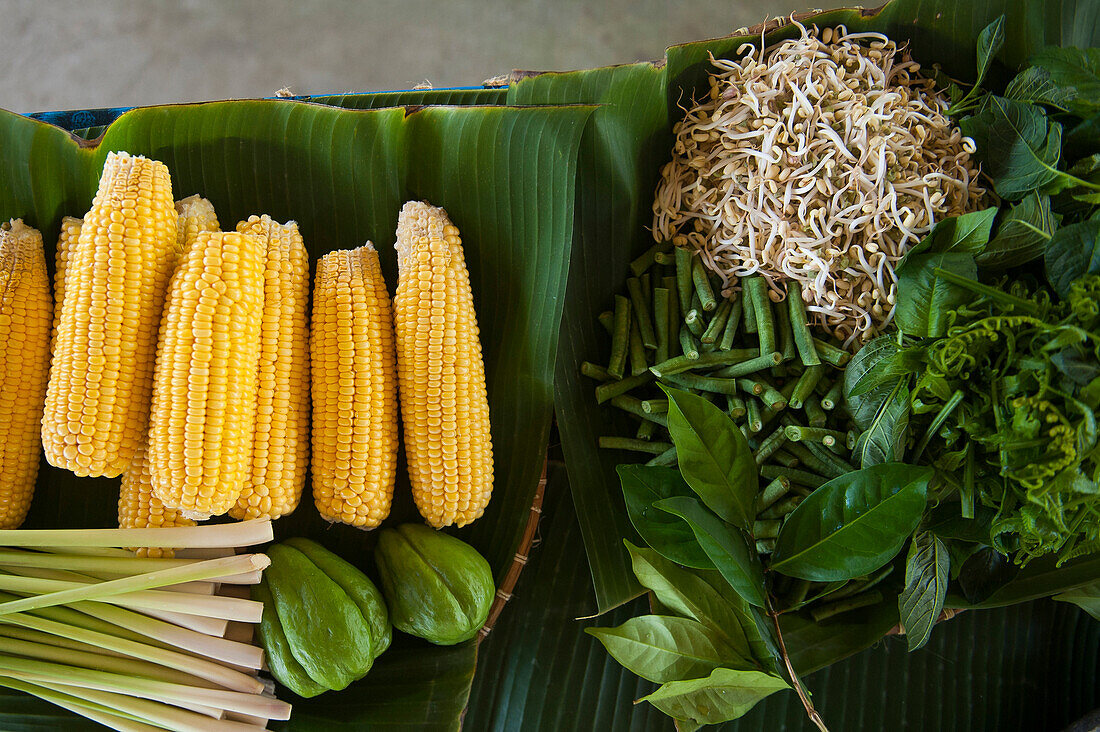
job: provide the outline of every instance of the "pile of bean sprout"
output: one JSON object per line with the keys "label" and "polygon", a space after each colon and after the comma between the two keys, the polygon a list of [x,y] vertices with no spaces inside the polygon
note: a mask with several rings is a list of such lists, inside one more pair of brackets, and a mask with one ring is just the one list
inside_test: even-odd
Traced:
{"label": "pile of bean sprout", "polygon": [[738,48],[739,61],[711,58],[710,95],[676,124],[673,159],[663,167],[654,205],[653,237],[695,249],[710,268],[721,276],[727,295],[736,287],[736,277],[760,273],[768,279],[772,299],[783,299],[786,280],[799,281],[812,319],[854,351],[892,321],[898,284],[893,265],[939,220],[980,208],[985,192],[971,157],[976,147],[945,115],[948,104],[902,48],[879,33],[849,33],[845,27],[809,29],[795,21],[802,35],[762,51],[750,43]]}

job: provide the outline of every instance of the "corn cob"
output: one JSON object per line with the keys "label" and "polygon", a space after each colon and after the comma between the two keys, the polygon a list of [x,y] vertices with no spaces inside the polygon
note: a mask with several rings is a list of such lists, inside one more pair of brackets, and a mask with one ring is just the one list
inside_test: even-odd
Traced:
{"label": "corn cob", "polygon": [[[176,510],[167,508],[155,495],[152,488],[151,477],[145,450],[139,449],[135,454],[121,481],[118,509],[119,528],[162,528],[195,525],[194,521],[183,516]],[[159,558],[170,558],[174,556],[174,548],[136,548],[137,555]]]}
{"label": "corn cob", "polygon": [[21,525],[31,504],[40,458],[38,434],[43,410],[49,364],[49,344],[52,315],[52,302],[42,239],[40,233],[17,219],[0,227],[0,467],[0,529],[14,529]]}
{"label": "corn cob", "polygon": [[107,158],[92,207],[85,218],[75,250],[69,257],[62,305],[42,425],[42,439],[48,461],[82,476],[119,476],[143,442],[148,415],[158,327],[167,285],[174,264],[177,221],[168,169],[162,163],[126,153],[110,153]]}
{"label": "corn cob", "polygon": [[192,238],[171,281],[161,326],[154,381],[148,448],[153,489],[163,504],[194,520],[225,513],[235,504],[249,477],[263,306],[264,257],[262,243],[251,236],[233,232],[201,232]]}
{"label": "corn cob", "polygon": [[309,341],[307,322],[309,287],[309,258],[296,223],[280,224],[265,215],[251,217],[237,226],[237,231],[255,236],[266,248],[265,291],[255,417],[251,475],[230,515],[237,519],[275,518],[292,513],[299,503],[305,480],[309,456]]}
{"label": "corn cob", "polygon": [[175,206],[178,216],[177,233],[175,247],[177,257],[182,256],[186,249],[187,242],[199,233],[219,231],[220,226],[213,206],[210,201],[196,194],[176,202]]}
{"label": "corn cob", "polygon": [[493,462],[484,368],[470,284],[459,233],[443,209],[421,202],[408,202],[401,211],[397,231],[399,281],[395,301],[395,325],[401,405],[410,480],[416,506],[430,525],[439,528],[453,524],[463,526],[481,517],[490,498],[493,481]]}
{"label": "corn cob", "polygon": [[398,436],[394,339],[391,306],[375,249],[369,241],[362,248],[329,253],[319,260],[316,276],[310,350],[312,370],[313,430],[312,486],[315,504],[323,518],[367,529],[377,527],[389,514],[395,477]]}
{"label": "corn cob", "polygon": [[56,339],[57,328],[59,324],[64,293],[64,279],[68,268],[67,266],[79,237],[83,221],[82,219],[67,216],[62,219],[61,229],[56,246],[55,254],[54,305],[53,323],[51,333],[51,345]]}

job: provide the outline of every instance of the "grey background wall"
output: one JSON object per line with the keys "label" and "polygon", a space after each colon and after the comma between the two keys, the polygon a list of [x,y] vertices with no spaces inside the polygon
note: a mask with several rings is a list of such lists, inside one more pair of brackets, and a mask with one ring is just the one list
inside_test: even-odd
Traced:
{"label": "grey background wall", "polygon": [[231,98],[269,96],[282,87],[305,94],[409,88],[427,80],[437,87],[471,85],[513,69],[562,70],[659,58],[666,46],[679,42],[723,35],[778,15],[805,8],[812,0],[533,0],[0,0],[0,107],[19,112],[138,105]]}

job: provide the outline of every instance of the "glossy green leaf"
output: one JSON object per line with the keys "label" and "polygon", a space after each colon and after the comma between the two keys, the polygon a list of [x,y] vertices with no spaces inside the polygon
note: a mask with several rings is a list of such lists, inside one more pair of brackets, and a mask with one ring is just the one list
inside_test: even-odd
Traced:
{"label": "glossy green leaf", "polygon": [[898,601],[900,621],[905,631],[909,650],[913,651],[925,645],[940,614],[945,599],[950,569],[950,558],[944,543],[930,531],[921,531],[914,535],[906,564],[905,587]]}
{"label": "glossy green leaf", "polygon": [[1100,621],[1100,581],[1081,586],[1069,591],[1053,596],[1054,600],[1075,604],[1095,619]]}
{"label": "glossy green leaf", "polygon": [[710,401],[688,392],[662,386],[669,398],[668,426],[676,451],[679,468],[685,480],[708,507],[724,520],[748,531],[755,516],[753,506],[758,490],[758,469],[746,439],[732,419]]}
{"label": "glossy green leaf", "polygon": [[692,528],[700,545],[725,579],[738,595],[753,606],[765,607],[763,567],[753,548],[749,546],[740,530],[723,522],[696,499],[685,497],[675,497],[657,501],[656,507],[684,519]]}
{"label": "glossy green leaf", "polygon": [[1054,289],[1062,296],[1068,294],[1071,283],[1081,276],[1100,272],[1100,216],[1095,216],[1089,220],[1059,228],[1049,242],[1045,255],[1045,264],[1047,277]]}
{"label": "glossy green leaf", "polygon": [[1069,102],[1068,109],[1083,118],[1100,111],[1100,48],[1063,48],[1051,46],[1043,49],[1030,58],[1030,63],[1047,70],[1056,84],[1074,89],[1076,94],[1073,100]]}
{"label": "glossy green leaf", "polygon": [[988,242],[994,219],[999,209],[995,206],[981,210],[940,220],[936,223],[925,237],[908,251],[902,259],[897,268],[902,270],[910,258],[920,254],[924,254],[952,252],[979,255],[983,250]]}
{"label": "glossy green leaf", "polygon": [[974,139],[977,146],[976,158],[981,162],[983,172],[991,179],[997,194],[1008,200],[1018,200],[1031,191],[1044,186],[1062,175],[1057,166],[1060,156],[1062,127],[1060,123],[1050,121],[1042,108],[1029,104],[991,95],[988,102],[979,113],[961,121],[963,133]]}
{"label": "glossy green leaf", "polygon": [[1061,220],[1061,215],[1051,211],[1049,195],[1031,192],[1011,208],[999,221],[996,233],[976,259],[979,266],[999,269],[1021,265],[1043,256],[1045,249]]}
{"label": "glossy green leaf", "polygon": [[904,461],[910,415],[909,394],[905,379],[897,379],[868,427],[858,438],[851,459],[863,468],[891,462],[899,462]]}
{"label": "glossy green leaf", "polygon": [[977,76],[976,85],[980,85],[984,79],[995,55],[999,52],[1004,45],[1005,37],[1005,15],[1001,15],[981,31],[978,35],[976,48],[977,66]]}
{"label": "glossy green leaf", "polygon": [[769,569],[791,576],[817,581],[849,579],[872,572],[894,557],[919,522],[923,512],[932,469],[899,463],[888,463],[867,468],[835,478],[811,493],[783,523]]}
{"label": "glossy green leaf", "polygon": [[701,725],[718,724],[741,717],[765,697],[790,687],[783,679],[756,671],[749,671],[718,668],[705,678],[669,682],[664,684],[656,691],[644,697],[639,701],[647,701],[674,719],[685,720]]}
{"label": "glossy green leaf", "polygon": [[737,605],[730,603],[709,583],[694,572],[680,567],[650,549],[641,548],[628,543],[627,548],[632,560],[633,571],[641,584],[653,593],[664,608],[677,615],[692,619],[706,626],[745,658],[753,658],[744,626],[749,626],[755,632],[751,617],[738,611]]}
{"label": "glossy green leaf", "polygon": [[1053,81],[1049,70],[1041,67],[1033,66],[1027,68],[1015,77],[1008,85],[1005,90],[1005,97],[1017,101],[1042,104],[1062,110],[1067,110],[1069,104],[1077,95],[1076,89],[1057,84]]}
{"label": "glossy green leaf", "polygon": [[654,507],[654,503],[665,498],[693,495],[678,470],[661,466],[629,465],[618,465],[617,471],[620,477],[628,515],[637,532],[649,546],[664,557],[685,566],[702,569],[713,568],[713,564],[699,545],[691,528],[684,520]]}
{"label": "glossy green leaf", "polygon": [[[544,461],[551,420],[554,359],[571,245],[576,154],[591,107],[524,109],[502,107],[395,109],[355,111],[289,101],[247,101],[161,107],[130,111],[113,123],[96,145],[82,144],[58,128],[0,111],[0,217],[21,217],[43,230],[52,262],[52,247],[62,215],[81,215],[88,209],[108,150],[125,150],[162,160],[169,166],[177,198],[200,192],[213,202],[224,227],[262,211],[280,220],[297,219],[311,256],[375,241],[392,291],[396,269],[392,244],[398,211],[406,199],[423,198],[445,207],[463,234],[484,348],[496,462],[496,491],[483,519],[458,533],[489,558],[498,580],[504,577],[520,543]],[[43,464],[27,527],[115,526],[118,480],[81,479]],[[309,536],[366,569],[374,535],[322,521],[307,496],[298,512],[276,523],[278,537]],[[466,700],[462,693],[443,693],[448,683],[430,648],[410,657],[422,670],[405,674],[406,696],[420,699],[414,722],[430,717],[454,727]],[[400,475],[390,521],[420,520],[409,494],[407,477]],[[468,687],[474,655],[454,657],[467,667],[459,681]],[[327,694],[325,700],[336,707],[346,699],[342,694]],[[371,674],[358,688],[361,695],[379,675]],[[363,716],[360,728],[367,728],[371,715]],[[474,179],[493,183],[468,185]]]}
{"label": "glossy green leaf", "polygon": [[623,666],[643,678],[658,683],[680,680],[708,674],[718,666],[729,665],[751,668],[751,662],[741,656],[713,631],[703,624],[691,619],[672,616],[645,615],[633,618],[616,628],[588,628],[586,632],[595,637],[602,643],[610,655]]}
{"label": "glossy green leaf", "polygon": [[948,312],[972,300],[972,293],[942,279],[933,272],[934,268],[940,268],[971,279],[977,279],[977,270],[973,254],[959,252],[923,254],[910,258],[899,272],[897,305],[895,313],[895,321],[899,329],[906,334],[918,337],[940,337],[946,332]]}
{"label": "glossy green leaf", "polygon": [[[843,375],[845,396],[850,405],[849,409],[856,408],[852,413],[865,411],[857,398],[885,385],[891,385],[899,377],[922,369],[924,362],[924,349],[919,347],[902,348],[898,345],[896,335],[886,334],[875,337],[858,351],[845,369]],[[865,418],[858,421],[865,430],[878,408],[869,411]]]}

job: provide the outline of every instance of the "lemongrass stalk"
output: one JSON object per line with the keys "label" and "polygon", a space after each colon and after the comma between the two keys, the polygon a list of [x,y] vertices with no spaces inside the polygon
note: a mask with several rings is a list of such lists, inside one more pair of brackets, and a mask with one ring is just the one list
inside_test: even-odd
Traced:
{"label": "lemongrass stalk", "polygon": [[[190,653],[244,668],[259,669],[263,666],[263,651],[258,647],[228,640],[221,637],[196,631],[119,607],[92,602],[74,604],[73,608],[95,620],[112,624],[123,631],[131,630],[166,647],[182,649]],[[36,616],[41,611],[35,611]],[[100,628],[90,627],[95,630]]]}
{"label": "lemongrass stalk", "polygon": [[48,553],[76,555],[92,557],[117,558],[135,558],[134,553],[126,549],[109,547],[51,546],[46,545],[44,546],[33,546],[35,550]]}
{"label": "lemongrass stalk", "polygon": [[0,685],[32,695],[76,714],[87,718],[109,728],[123,732],[163,732],[164,727],[151,725],[132,718],[128,715],[82,698],[43,686],[29,683],[8,677],[0,677]]}
{"label": "lemongrass stalk", "polygon": [[209,717],[158,702],[111,692],[65,687],[70,694],[81,697],[89,702],[119,710],[132,716],[156,724],[162,729],[178,730],[182,732],[255,732],[254,728],[242,728],[239,722],[226,719],[216,720]]}
{"label": "lemongrass stalk", "polygon": [[[262,604],[250,600],[159,590],[138,590],[92,598],[97,601],[143,610],[166,611],[229,620],[239,620],[245,622],[259,622],[262,614]],[[0,616],[13,612],[66,603],[70,601],[61,596],[95,594],[94,589],[108,583],[93,583],[0,574],[0,589],[29,594],[32,596],[0,605]]]}
{"label": "lemongrass stalk", "polygon": [[[67,604],[75,601],[117,599],[119,595],[135,593],[182,582],[208,579],[214,577],[265,569],[271,562],[265,554],[247,554],[227,558],[199,561],[187,566],[155,571],[120,579],[61,589],[47,590],[45,594],[0,604],[0,615],[54,605]],[[259,614],[256,610],[262,611],[261,603],[250,603],[256,606],[246,613],[244,605],[239,606],[241,613],[250,617],[255,615],[255,622],[259,622]],[[167,532],[178,530],[173,528],[151,530]],[[136,544],[155,544],[155,542],[132,542]],[[0,578],[10,582],[11,575]],[[249,601],[233,600],[232,603],[244,603]],[[212,613],[201,613],[217,617],[223,617]],[[245,619],[234,615],[228,619]],[[169,541],[168,545],[175,545],[175,541]],[[204,598],[211,601],[219,598]],[[241,525],[253,522],[242,522]]]}
{"label": "lemongrass stalk", "polygon": [[266,730],[269,720],[265,718],[235,713],[227,713],[226,719],[248,725],[253,731],[260,730]]}
{"label": "lemongrass stalk", "polygon": [[87,688],[167,701],[174,704],[184,703],[202,705],[226,711],[232,711],[279,720],[289,719],[290,704],[255,694],[191,687],[148,679],[127,676],[34,660],[0,656],[0,673],[11,673],[30,680],[44,675],[47,680],[59,682],[67,686]]}
{"label": "lemongrass stalk", "polygon": [[87,644],[102,649],[124,654],[129,657],[172,669],[206,680],[228,689],[250,693],[261,693],[264,685],[251,676],[228,669],[217,663],[175,651],[126,640],[117,637],[22,614],[15,614],[0,618],[0,622],[9,623]]}
{"label": "lemongrass stalk", "polygon": [[98,653],[104,656],[119,658],[125,658],[125,654],[121,654],[110,650],[98,648],[85,643],[14,625],[0,624],[0,636],[26,641],[40,643],[73,650]]}
{"label": "lemongrass stalk", "polygon": [[[134,576],[133,573],[118,574],[93,571],[74,572],[68,569],[47,569],[39,566],[7,565],[0,563],[0,574],[4,573],[48,579],[72,581],[83,583],[108,581],[127,576]],[[179,592],[206,595],[213,595],[217,589],[215,583],[208,581],[196,581],[163,586],[160,591]]]}
{"label": "lemongrass stalk", "polygon": [[[154,693],[128,694],[136,697],[149,699],[188,710],[215,721],[224,719],[225,711],[218,708],[183,699],[166,699]],[[85,685],[70,683],[55,676],[56,670],[48,673],[24,672],[17,674],[20,678],[36,683],[44,684],[70,694],[81,695],[83,689],[90,688]],[[0,665],[13,661],[19,662],[48,663],[46,662],[0,656]],[[84,669],[77,667],[62,667],[77,671],[87,671],[93,673],[108,673],[94,670]],[[127,674],[110,674],[119,679],[137,679]],[[113,689],[116,693],[126,693],[123,688]]]}
{"label": "lemongrass stalk", "polygon": [[193,547],[191,548],[177,549],[176,554],[176,558],[183,558],[189,560],[200,560],[219,558],[234,555],[235,551],[233,547]]}
{"label": "lemongrass stalk", "polygon": [[[153,642],[167,648],[169,644],[154,640],[132,629],[129,625],[123,626],[78,611],[79,603],[71,607],[53,607],[36,610],[30,613],[35,616],[108,634],[118,637],[140,642]],[[18,596],[0,592],[0,601],[14,599],[18,599]],[[118,608],[120,612],[129,613],[136,618],[145,618],[145,616]],[[110,607],[96,603],[86,603],[85,605],[95,607]]]}
{"label": "lemongrass stalk", "polygon": [[[125,557],[100,557],[75,554],[51,553],[4,548],[0,550],[0,567],[26,567],[54,569],[60,567],[70,571],[84,573],[94,577],[111,578],[141,574],[157,570],[188,566],[194,564],[197,560],[183,559],[139,558],[125,552]],[[250,584],[246,579],[259,576],[255,571],[209,579],[210,583]]]}
{"label": "lemongrass stalk", "polygon": [[87,651],[60,648],[56,646],[31,640],[10,638],[0,633],[0,656],[4,653],[61,664],[118,674],[125,676],[142,677],[184,685],[208,688],[220,688],[216,684],[185,673],[165,668],[157,664],[124,657],[120,658],[99,653],[97,649]]}
{"label": "lemongrass stalk", "polygon": [[0,546],[35,547],[113,547],[124,548],[136,546],[165,545],[188,549],[244,547],[265,544],[274,539],[271,520],[263,519],[213,525],[143,529],[114,529],[0,530]]}

